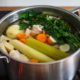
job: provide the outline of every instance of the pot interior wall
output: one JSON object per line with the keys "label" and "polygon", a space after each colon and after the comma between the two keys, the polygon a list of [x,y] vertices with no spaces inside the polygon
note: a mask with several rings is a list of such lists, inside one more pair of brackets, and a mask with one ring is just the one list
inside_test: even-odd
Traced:
{"label": "pot interior wall", "polygon": [[8,26],[9,25],[17,20],[18,20],[19,17],[18,16],[19,14],[27,10],[35,11],[39,13],[40,12],[49,12],[47,13],[52,14],[59,17],[63,19],[68,23],[69,23],[74,31],[75,28],[78,32],[80,29],[80,23],[78,19],[76,18],[77,17],[65,10],[53,7],[52,8],[50,7],[51,8],[47,7],[38,7],[36,8],[35,7],[28,9],[29,8],[25,8],[20,11],[17,11],[12,13],[5,18],[3,19],[6,19],[1,22],[0,23],[0,36],[3,32],[6,33],[4,32],[5,30]]}

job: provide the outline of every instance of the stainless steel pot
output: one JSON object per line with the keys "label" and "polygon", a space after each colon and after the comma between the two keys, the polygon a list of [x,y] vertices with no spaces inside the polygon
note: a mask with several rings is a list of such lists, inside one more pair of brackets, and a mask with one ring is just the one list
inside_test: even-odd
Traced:
{"label": "stainless steel pot", "polygon": [[[8,57],[9,59],[8,63],[4,63],[6,64],[6,69],[7,67],[8,74],[10,78],[10,80],[72,80],[75,74],[79,64],[80,58],[80,49],[76,49],[78,50],[75,52],[70,56],[64,59],[58,61],[45,63],[29,63],[21,62],[13,58],[12,58],[1,50],[2,54],[6,56],[1,58],[5,58],[7,55],[7,59]],[[61,17],[70,24],[75,31],[80,31],[80,19],[74,14],[69,11],[62,9],[57,7],[40,5],[41,6],[33,6],[25,8],[12,12],[4,17],[0,20],[0,35],[3,34],[8,25],[17,20],[18,20],[18,15],[23,12],[27,10],[31,10],[39,12],[43,12],[43,11],[51,13],[53,13],[53,14]]]}

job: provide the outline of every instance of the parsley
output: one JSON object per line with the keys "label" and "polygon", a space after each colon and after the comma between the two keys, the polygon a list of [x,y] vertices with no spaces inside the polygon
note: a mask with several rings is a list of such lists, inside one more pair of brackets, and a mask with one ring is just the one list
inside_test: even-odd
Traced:
{"label": "parsley", "polygon": [[55,38],[58,44],[65,44],[66,43],[70,45],[72,50],[76,50],[80,45],[80,39],[77,35],[77,34],[72,32],[71,28],[68,24],[63,21],[65,20],[58,19],[54,17],[51,19],[50,18],[48,14],[38,14],[35,12],[27,11],[19,15],[19,19],[21,19],[20,28],[22,30],[28,28],[30,25],[31,27],[35,24],[38,24],[44,26],[43,29],[43,30],[47,31],[45,32],[47,33],[53,37],[54,38]]}

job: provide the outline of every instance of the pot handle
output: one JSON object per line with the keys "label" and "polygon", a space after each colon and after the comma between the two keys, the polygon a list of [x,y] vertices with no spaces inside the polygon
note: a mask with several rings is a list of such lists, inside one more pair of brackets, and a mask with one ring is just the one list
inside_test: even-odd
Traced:
{"label": "pot handle", "polygon": [[[76,7],[78,8],[74,8],[69,11],[77,15],[77,17],[78,15],[80,19],[80,7]],[[79,51],[80,53],[80,48]]]}
{"label": "pot handle", "polygon": [[[80,19],[80,7],[76,7],[78,8],[74,8],[71,10],[69,11],[77,15],[77,17],[78,15]],[[78,51],[79,51],[80,54],[80,47]]]}
{"label": "pot handle", "polygon": [[0,55],[0,59],[5,59],[8,64],[10,62],[8,58],[5,56]]}
{"label": "pot handle", "polygon": [[70,11],[80,17],[80,7],[76,7],[78,8],[74,8],[71,10]]}

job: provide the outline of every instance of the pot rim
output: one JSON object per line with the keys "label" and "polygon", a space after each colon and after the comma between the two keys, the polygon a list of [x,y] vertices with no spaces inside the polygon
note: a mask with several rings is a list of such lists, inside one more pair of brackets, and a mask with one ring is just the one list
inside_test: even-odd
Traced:
{"label": "pot rim", "polygon": [[[37,8],[43,8],[41,7],[46,8],[50,8],[54,9],[52,8],[59,10],[60,10],[67,13],[68,14],[74,17],[80,21],[80,18],[76,15],[69,11],[62,8],[57,7],[49,5],[32,5],[34,6],[30,6],[23,8],[18,9],[9,13],[2,18],[1,17],[0,24],[6,19],[10,16],[22,10],[24,11],[26,9],[27,10]],[[42,63],[32,63],[18,60],[5,53],[5,52],[0,49],[1,52],[11,59],[17,61],[21,63],[28,64],[38,65],[42,65],[47,64],[45,65],[52,64],[63,62],[66,60],[68,60],[68,59],[73,57],[80,53],[80,48],[78,49],[77,49],[74,53],[67,57],[59,60],[50,62]]]}

